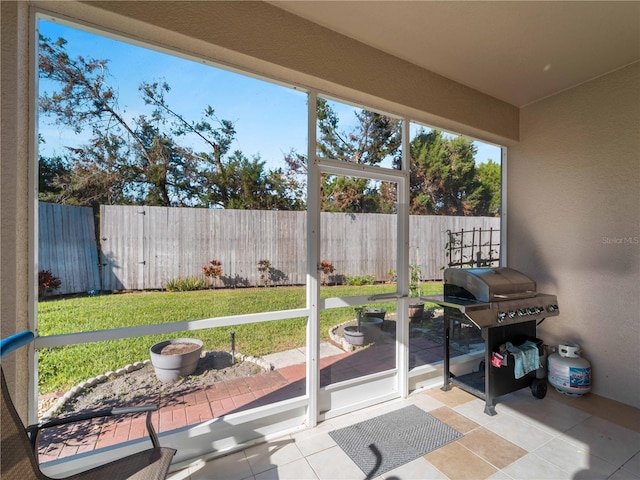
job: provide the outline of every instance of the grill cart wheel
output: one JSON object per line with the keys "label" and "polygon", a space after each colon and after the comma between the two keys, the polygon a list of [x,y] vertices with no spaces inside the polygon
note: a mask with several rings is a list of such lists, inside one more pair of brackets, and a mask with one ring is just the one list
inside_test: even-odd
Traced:
{"label": "grill cart wheel", "polygon": [[545,397],[547,392],[547,384],[546,379],[534,379],[531,385],[531,389],[532,395],[536,398],[541,399]]}

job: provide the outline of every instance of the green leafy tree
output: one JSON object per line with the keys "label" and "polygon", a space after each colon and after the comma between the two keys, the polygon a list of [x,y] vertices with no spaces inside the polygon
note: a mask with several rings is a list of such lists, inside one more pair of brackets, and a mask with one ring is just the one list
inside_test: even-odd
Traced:
{"label": "green leafy tree", "polygon": [[[366,110],[362,110],[355,113],[357,124],[350,132],[341,129],[338,116],[327,100],[319,98],[316,107],[318,126],[317,152],[321,157],[362,165],[375,166],[390,158],[394,161],[399,160],[401,143],[401,120]],[[356,213],[377,212],[390,212],[395,210],[396,194],[394,186],[358,177],[339,177],[332,175],[323,175],[321,180],[322,210]],[[289,184],[289,188],[297,198],[301,197],[306,185],[307,157],[292,150],[284,157],[289,169],[285,174]]]}
{"label": "green leafy tree", "polygon": [[401,121],[375,112],[364,110],[355,113],[358,122],[356,127],[349,132],[340,129],[338,116],[325,99],[319,98],[317,104],[317,112],[319,135],[317,148],[320,155],[324,157],[357,164],[368,165],[378,165],[388,157],[399,158],[401,142]]}
{"label": "green leafy tree", "polygon": [[67,160],[61,156],[49,157],[39,156],[39,182],[38,186],[39,200],[52,203],[61,203],[60,201],[63,197],[64,191],[59,179],[66,178],[69,173],[68,164]]}
{"label": "green leafy tree", "polygon": [[478,201],[476,192],[480,187],[475,168],[475,160],[476,148],[471,141],[462,137],[447,138],[438,130],[420,132],[411,142],[410,213],[421,215],[474,215]]}
{"label": "green leafy tree", "polygon": [[[233,122],[219,119],[211,106],[206,106],[197,122],[190,120],[170,107],[167,96],[171,89],[166,82],[142,83],[139,88],[140,96],[152,112],[128,120],[118,107],[117,93],[108,83],[108,60],[70,58],[66,51],[66,40],[53,41],[40,36],[39,65],[41,77],[51,80],[60,87],[56,92],[43,94],[40,99],[40,110],[59,124],[70,128],[79,133],[87,128],[93,133],[87,145],[71,146],[67,170],[56,177],[55,187],[65,193],[58,198],[81,205],[110,204],[140,204],[166,206],[196,206],[226,208],[249,208],[294,209],[300,207],[300,199],[288,191],[289,181],[282,170],[266,171],[265,162],[257,158],[249,159],[240,152],[229,152],[236,134]],[[183,144],[195,142],[205,146],[201,151]]]}
{"label": "green leafy tree", "polygon": [[[350,131],[341,130],[338,117],[326,99],[318,98],[317,112],[319,135],[317,149],[319,154],[326,158],[363,165],[377,166],[388,158],[398,161],[400,155],[401,139],[401,120],[363,109],[355,113],[357,120],[355,128]],[[381,190],[388,194],[391,190],[388,185],[382,185],[360,177],[346,177],[324,176],[322,186],[322,210],[327,211],[337,211],[358,213],[394,211],[396,199],[394,195],[381,195]]]}
{"label": "green leafy tree", "polygon": [[480,190],[477,192],[478,202],[476,209],[477,215],[499,216],[501,207],[501,165],[490,159],[485,163],[479,164],[476,168],[477,173],[481,186]]}

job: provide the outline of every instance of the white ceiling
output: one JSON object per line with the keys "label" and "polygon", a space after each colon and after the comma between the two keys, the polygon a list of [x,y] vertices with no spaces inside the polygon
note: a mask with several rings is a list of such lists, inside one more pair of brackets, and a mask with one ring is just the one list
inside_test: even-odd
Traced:
{"label": "white ceiling", "polygon": [[640,60],[640,1],[540,1],[518,2],[466,1],[317,1],[271,1],[274,5],[313,22],[517,106],[523,106]]}

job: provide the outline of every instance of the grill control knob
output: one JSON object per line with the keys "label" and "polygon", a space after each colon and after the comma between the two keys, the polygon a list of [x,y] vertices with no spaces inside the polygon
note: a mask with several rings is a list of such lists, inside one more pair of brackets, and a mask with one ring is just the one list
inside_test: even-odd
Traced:
{"label": "grill control knob", "polygon": [[552,313],[558,311],[558,305],[554,304],[551,304],[547,306],[547,311]]}
{"label": "grill control knob", "polygon": [[503,323],[505,319],[507,314],[504,312],[499,312],[497,315],[497,323]]}
{"label": "grill control knob", "polygon": [[526,316],[528,313],[526,309],[522,308],[523,309],[519,309],[517,313],[518,313],[518,316]]}
{"label": "grill control knob", "polygon": [[528,314],[531,315],[535,315],[537,312],[535,308],[532,307],[528,309]]}
{"label": "grill control knob", "polygon": [[514,310],[510,310],[508,313],[509,318],[514,318],[516,315],[516,311]]}

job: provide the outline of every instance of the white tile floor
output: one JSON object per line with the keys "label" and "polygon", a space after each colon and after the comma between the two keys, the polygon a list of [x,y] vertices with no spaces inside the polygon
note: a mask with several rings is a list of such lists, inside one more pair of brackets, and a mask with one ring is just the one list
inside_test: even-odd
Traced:
{"label": "white tile floor", "polygon": [[544,400],[534,399],[526,389],[500,398],[496,408],[498,415],[491,417],[484,414],[484,402],[457,389],[447,392],[433,389],[415,393],[405,400],[397,400],[324,422],[316,427],[207,462],[195,462],[187,468],[172,474],[170,480],[243,480],[365,479],[365,475],[334,442],[329,435],[330,431],[413,403],[428,412],[455,419],[455,425],[444,419],[452,426],[465,429],[463,438],[376,478],[388,480],[439,479],[593,479],[640,480],[640,414],[638,410],[590,394],[580,398],[568,397],[551,390]]}

